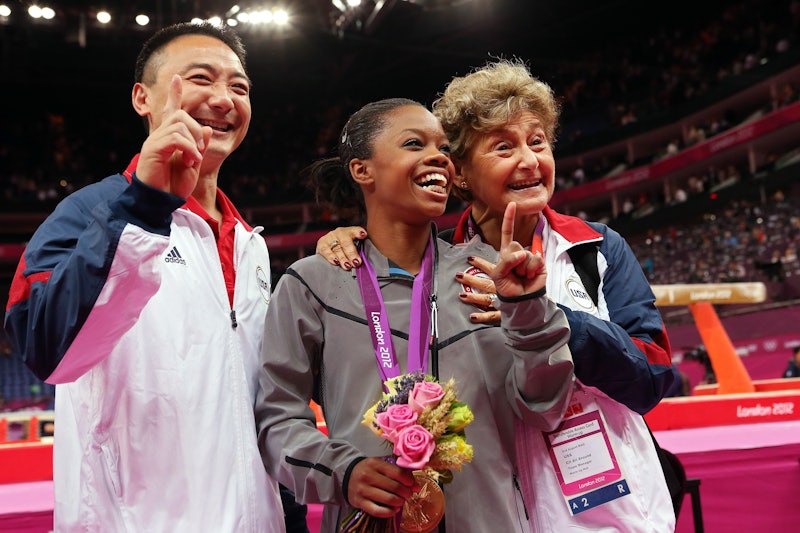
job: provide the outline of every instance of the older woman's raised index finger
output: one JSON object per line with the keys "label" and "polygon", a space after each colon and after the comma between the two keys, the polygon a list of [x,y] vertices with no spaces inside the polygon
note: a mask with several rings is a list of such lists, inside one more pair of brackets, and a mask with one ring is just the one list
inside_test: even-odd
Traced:
{"label": "older woman's raised index finger", "polygon": [[516,211],[516,202],[509,202],[505,209],[504,216],[501,228],[501,250],[502,250],[509,246],[513,240],[514,230],[514,223]]}

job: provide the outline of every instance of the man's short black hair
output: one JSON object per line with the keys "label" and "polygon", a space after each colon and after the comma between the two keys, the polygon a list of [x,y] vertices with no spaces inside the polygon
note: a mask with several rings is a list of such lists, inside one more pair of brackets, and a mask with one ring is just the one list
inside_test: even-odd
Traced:
{"label": "man's short black hair", "polygon": [[239,58],[245,73],[247,73],[246,62],[246,50],[238,34],[229,27],[224,25],[218,26],[206,21],[198,23],[187,22],[179,23],[162,28],[149,38],[143,45],[136,59],[134,75],[134,82],[142,82],[146,65],[152,56],[159,50],[177,38],[186,35],[206,35],[218,39],[227,45]]}

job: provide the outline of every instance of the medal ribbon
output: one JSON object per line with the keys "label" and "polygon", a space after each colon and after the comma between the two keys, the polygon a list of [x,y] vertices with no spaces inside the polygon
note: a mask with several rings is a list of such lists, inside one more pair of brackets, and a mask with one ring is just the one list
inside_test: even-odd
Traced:
{"label": "medal ribbon", "polygon": [[[377,277],[362,248],[360,254],[364,268],[357,268],[356,272],[370,330],[377,364],[383,382],[400,375],[400,366],[392,341],[388,318]],[[424,253],[420,271],[413,281],[407,360],[407,372],[420,371],[427,374],[428,356],[427,358],[428,331],[431,326],[431,316],[427,312],[426,293],[430,291],[432,277],[433,247],[432,236]]]}

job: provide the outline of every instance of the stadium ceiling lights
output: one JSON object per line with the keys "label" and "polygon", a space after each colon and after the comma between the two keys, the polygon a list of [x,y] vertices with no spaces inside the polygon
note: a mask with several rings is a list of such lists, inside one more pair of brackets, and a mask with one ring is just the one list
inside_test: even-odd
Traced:
{"label": "stadium ceiling lights", "polygon": [[[35,21],[41,21],[45,22],[49,21],[58,22],[58,20],[67,18],[75,13],[75,9],[57,10],[45,4],[33,3],[27,6],[27,16]],[[106,10],[100,10],[90,14],[102,25],[109,24],[112,20],[112,14]],[[0,23],[9,23],[13,12],[11,5],[0,3]],[[150,17],[146,14],[142,13],[135,16],[136,23],[141,26],[146,26],[150,21]]]}
{"label": "stadium ceiling lights", "polygon": [[28,11],[29,16],[35,19],[42,18],[46,20],[52,20],[55,16],[55,11],[51,7],[45,6],[39,6],[34,4],[29,6]]}
{"label": "stadium ceiling lights", "polygon": [[[35,4],[30,4],[27,10],[29,18],[36,19],[51,20],[56,16],[56,12],[52,7]],[[7,4],[0,3],[0,22],[7,22],[12,13],[11,7]]]}
{"label": "stadium ceiling lights", "polygon": [[355,9],[361,5],[361,0],[331,0],[332,5],[343,13],[351,9]]}
{"label": "stadium ceiling lights", "polygon": [[290,17],[289,13],[284,9],[276,7],[259,6],[243,8],[237,4],[228,9],[225,15],[225,21],[228,26],[237,26],[240,24],[247,24],[255,26],[273,24],[277,26],[284,26],[288,24]]}
{"label": "stadium ceiling lights", "polygon": [[[269,25],[278,27],[287,25],[290,20],[290,13],[284,9],[269,5],[242,7],[237,4],[228,9],[224,15],[210,16],[206,19],[215,24],[226,24],[230,26],[248,25],[253,26],[264,26]],[[45,4],[34,3],[27,6],[27,12],[30,19],[36,20],[57,22],[59,18],[65,17],[71,14],[75,16],[76,10],[72,8],[57,10]],[[81,18],[93,19],[101,26],[110,25],[118,15],[109,9],[103,9],[80,14]],[[18,8],[12,9],[12,3],[0,3],[0,23],[9,23],[15,9],[19,12]],[[138,26],[147,26],[151,21],[153,14],[141,12],[134,15],[134,20]],[[348,5],[357,5],[362,0],[346,0]],[[201,19],[193,19],[194,22]]]}
{"label": "stadium ceiling lights", "polygon": [[[102,25],[108,24],[112,21],[112,17],[111,13],[105,10],[101,10],[96,13],[95,17],[98,23]],[[134,16],[134,20],[138,26],[147,26],[150,22],[150,17],[146,14],[140,13]]]}

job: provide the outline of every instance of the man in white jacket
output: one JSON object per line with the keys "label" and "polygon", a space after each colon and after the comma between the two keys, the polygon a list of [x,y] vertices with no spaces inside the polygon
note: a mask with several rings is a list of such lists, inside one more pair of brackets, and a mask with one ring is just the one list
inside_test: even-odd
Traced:
{"label": "man in white jacket", "polygon": [[126,170],[80,190],[63,201],[35,233],[25,250],[12,285],[5,323],[15,351],[40,378],[56,385],[54,457],[55,531],[224,532],[282,533],[285,529],[278,485],[265,472],[257,446],[253,411],[265,314],[271,295],[269,254],[259,228],[250,227],[217,185],[221,165],[244,139],[251,119],[250,86],[242,43],[229,29],[186,23],[163,28],[144,44],[136,63],[132,105],[148,126],[148,136]]}

